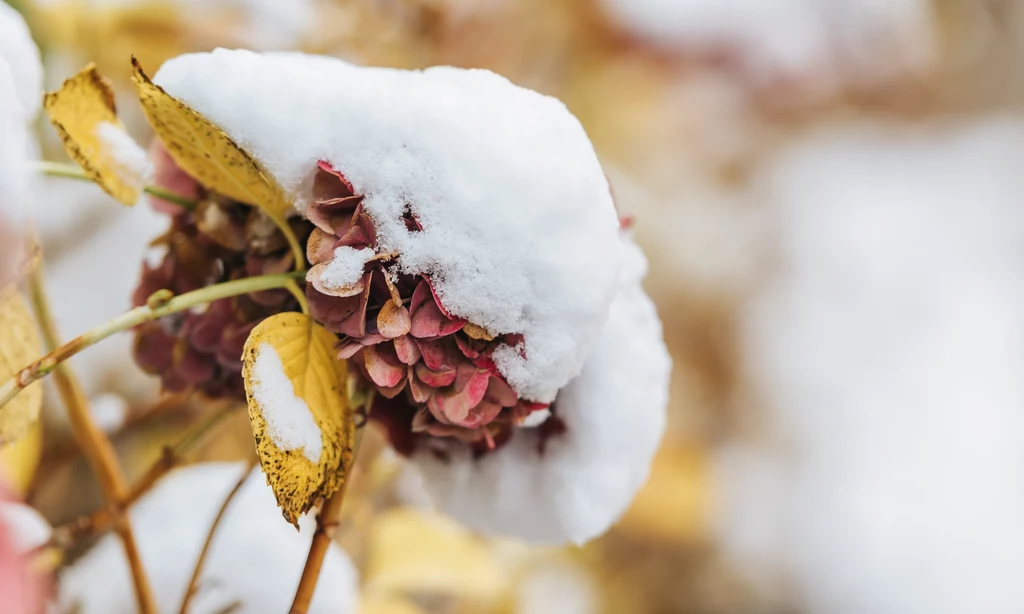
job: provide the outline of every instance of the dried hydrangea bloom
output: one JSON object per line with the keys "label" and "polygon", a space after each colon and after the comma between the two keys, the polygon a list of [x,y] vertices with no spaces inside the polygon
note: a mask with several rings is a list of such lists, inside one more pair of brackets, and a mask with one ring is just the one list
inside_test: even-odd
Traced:
{"label": "dried hydrangea bloom", "polygon": [[[307,244],[307,257],[313,265],[308,275],[306,292],[312,316],[340,336],[338,357],[352,360],[366,380],[388,400],[402,394],[415,410],[408,425],[413,433],[455,437],[483,448],[492,448],[508,435],[508,429],[528,419],[532,412],[544,410],[549,405],[520,399],[490,357],[501,344],[518,345],[522,335],[493,336],[484,329],[446,311],[427,275],[411,275],[400,270],[398,254],[379,253],[375,223],[344,176],[323,161],[314,183],[314,202],[307,207],[306,216],[316,225]],[[385,409],[370,414],[392,426],[396,423],[391,410]],[[402,218],[412,233],[423,229],[410,212]],[[396,434],[394,441],[408,441],[408,437]],[[356,281],[338,283],[339,277]]]}
{"label": "dried hydrangea bloom", "polygon": [[[164,253],[154,264],[144,263],[141,279],[133,297],[134,305],[142,305],[156,290],[169,289],[177,295],[213,284],[256,275],[288,272],[295,265],[284,237],[269,218],[253,207],[230,201],[208,192],[177,167],[159,144],[152,151],[158,185],[174,192],[196,198],[199,203],[194,213],[156,198],[150,199],[154,207],[171,215],[171,227],[153,242],[153,246]],[[245,399],[240,357],[249,332],[264,318],[279,312],[298,310],[298,302],[285,290],[269,290],[216,301],[204,309],[193,310],[144,324],[137,328],[134,349],[135,362],[146,372],[160,376],[163,389],[173,392],[195,389],[212,398]],[[298,218],[292,218],[292,230],[303,240],[312,226]]]}
{"label": "dried hydrangea bloom", "polygon": [[[296,591],[316,521],[311,515],[300,519],[300,532],[282,521],[272,490],[266,485],[264,476],[258,470],[251,473],[228,508],[207,557],[190,612],[286,612]],[[244,463],[201,463],[171,472],[132,508],[133,526],[144,568],[148,571],[157,605],[162,612],[177,612],[217,509],[245,471]],[[84,614],[105,614],[135,611],[135,598],[123,548],[115,534],[106,536],[73,565],[61,572],[57,611]],[[358,607],[358,574],[347,554],[334,543],[327,551],[318,586],[308,612],[320,614],[355,614]]]}
{"label": "dried hydrangea bloom", "polygon": [[309,270],[306,290],[312,316],[339,335],[337,350],[378,393],[370,416],[386,425],[396,448],[423,465],[437,503],[472,526],[540,541],[582,541],[604,530],[625,509],[643,478],[662,429],[668,366],[657,319],[645,297],[635,307],[622,307],[622,294],[636,295],[637,274],[624,287],[623,265],[635,249],[623,238],[607,180],[583,128],[559,101],[516,86],[487,71],[437,67],[422,71],[364,68],[323,57],[219,50],[171,59],[156,76],[156,82],[227,132],[262,164],[315,226],[307,244]]}

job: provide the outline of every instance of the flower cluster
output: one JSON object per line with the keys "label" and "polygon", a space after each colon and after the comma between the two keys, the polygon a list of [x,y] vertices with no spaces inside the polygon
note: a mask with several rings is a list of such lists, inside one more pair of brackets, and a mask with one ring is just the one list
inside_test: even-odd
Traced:
{"label": "flower cluster", "polygon": [[[377,239],[374,221],[363,209],[362,196],[354,194],[351,184],[325,161],[320,163],[314,186],[314,199],[305,214],[315,225],[307,245],[307,257],[313,266],[307,277],[306,292],[312,316],[341,337],[338,346],[340,359],[351,359],[361,373],[387,400],[403,394],[415,411],[406,426],[413,433],[454,437],[465,442],[491,448],[508,436],[508,429],[549,406],[520,399],[496,366],[490,354],[502,343],[517,345],[519,340],[510,335],[495,337],[482,328],[453,315],[444,308],[428,276],[403,274],[397,264],[400,254],[376,253]],[[355,283],[335,284],[335,271],[350,266],[352,261],[360,268]],[[410,232],[421,230],[421,225],[410,212],[403,217]],[[392,428],[400,424],[380,411],[373,413]],[[392,437],[404,440],[397,431]]]}
{"label": "flower cluster", "polygon": [[[204,189],[177,167],[161,147],[153,152],[158,182],[197,199],[198,205],[194,212],[159,200],[153,205],[170,215],[170,230],[153,241],[154,248],[163,252],[157,263],[144,263],[141,280],[133,295],[134,305],[144,305],[154,292],[165,288],[179,294],[217,283],[257,275],[286,272],[292,269],[294,262],[284,237],[271,220],[256,208],[227,200]],[[163,388],[171,393],[194,389],[211,398],[245,399],[240,360],[242,348],[251,330],[266,317],[280,312],[298,310],[298,302],[285,290],[268,290],[215,301],[202,310],[193,310],[144,324],[136,330],[134,353],[137,364],[146,372],[160,376]],[[310,225],[296,216],[291,223],[293,232],[303,239],[309,234]]]}

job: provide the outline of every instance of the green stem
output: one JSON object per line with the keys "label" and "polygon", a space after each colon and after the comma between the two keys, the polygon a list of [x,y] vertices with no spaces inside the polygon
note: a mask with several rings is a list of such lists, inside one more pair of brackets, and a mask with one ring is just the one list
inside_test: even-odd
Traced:
{"label": "green stem", "polygon": [[[35,169],[46,175],[88,181],[93,181],[82,169],[74,165],[47,161],[40,161],[35,163]],[[196,208],[197,203],[190,199],[156,186],[145,186],[142,190],[146,193],[177,205],[191,211]]]}
{"label": "green stem", "polygon": [[257,276],[216,284],[174,297],[168,290],[162,290],[151,295],[146,305],[131,310],[76,337],[16,372],[12,378],[0,386],[0,410],[22,390],[32,383],[46,376],[68,358],[116,333],[130,329],[140,324],[221,299],[260,291],[287,287],[290,282],[304,278],[306,271],[296,271],[291,273]]}

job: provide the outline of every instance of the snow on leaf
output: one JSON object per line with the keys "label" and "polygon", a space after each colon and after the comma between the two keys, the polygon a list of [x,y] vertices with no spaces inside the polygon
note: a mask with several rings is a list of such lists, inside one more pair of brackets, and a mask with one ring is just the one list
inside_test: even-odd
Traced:
{"label": "snow on leaf", "polygon": [[[41,343],[29,307],[13,285],[0,289],[0,381],[6,380],[12,377],[16,371],[38,357],[41,352]],[[24,437],[37,421],[41,408],[43,391],[40,381],[30,385],[17,396],[0,409],[0,445],[16,441]]]}
{"label": "snow on leaf", "polygon": [[275,219],[284,219],[292,206],[281,189],[253,158],[223,131],[190,107],[170,95],[147,76],[134,56],[132,60],[135,81],[143,109],[150,123],[176,164],[204,186],[235,200],[259,207]]}
{"label": "snow on leaf", "polygon": [[243,373],[251,423],[261,464],[286,519],[293,524],[312,507],[335,492],[343,483],[352,462],[355,423],[346,394],[347,369],[344,362],[335,357],[335,336],[306,316],[298,313],[281,313],[266,319],[251,332],[243,351]]}
{"label": "snow on leaf", "polygon": [[66,152],[93,181],[122,204],[131,206],[137,202],[146,178],[133,162],[125,163],[119,154],[122,147],[111,147],[111,135],[121,144],[135,145],[117,116],[113,92],[107,80],[98,73],[95,65],[91,64],[65,82],[57,91],[46,93],[43,106],[62,141]]}

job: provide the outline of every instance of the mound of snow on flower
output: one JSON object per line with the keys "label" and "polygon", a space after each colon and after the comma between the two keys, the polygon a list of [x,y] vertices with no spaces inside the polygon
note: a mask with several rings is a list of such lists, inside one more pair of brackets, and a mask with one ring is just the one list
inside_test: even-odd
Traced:
{"label": "mound of snow on flower", "polygon": [[[622,262],[618,223],[609,187],[592,146],[578,120],[558,100],[518,87],[490,71],[436,67],[421,71],[358,67],[336,59],[287,53],[266,54],[218,49],[211,53],[185,55],[166,62],[154,80],[224,130],[266,167],[302,210],[310,200],[318,161],[327,161],[351,183],[377,227],[379,252],[397,252],[403,272],[429,275],[443,307],[494,334],[523,334],[525,346],[502,346],[493,354],[499,368],[522,399],[549,402],[560,388],[578,374],[606,318]],[[411,231],[402,218],[409,211],[423,228]]]}

